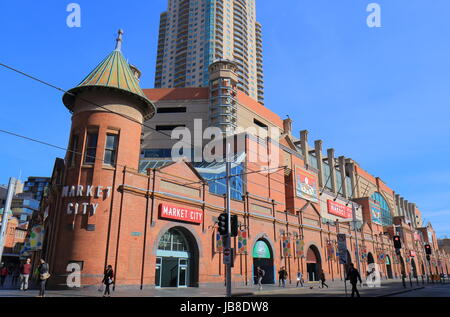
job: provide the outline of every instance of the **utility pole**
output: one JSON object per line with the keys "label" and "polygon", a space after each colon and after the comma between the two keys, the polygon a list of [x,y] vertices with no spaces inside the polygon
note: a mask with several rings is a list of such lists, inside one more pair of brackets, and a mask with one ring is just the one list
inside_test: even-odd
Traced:
{"label": "utility pole", "polygon": [[358,232],[356,226],[357,221],[356,216],[356,211],[355,206],[352,202],[352,213],[353,223],[355,234],[355,238],[356,248],[355,248],[357,260],[358,270],[361,274],[360,261],[359,251],[358,240]]}
{"label": "utility pole", "polygon": [[231,297],[232,295],[231,282],[232,284],[231,269],[234,254],[231,246],[231,197],[231,154],[230,145],[231,144],[227,143],[226,168],[226,187],[227,191],[226,200],[227,226],[227,234],[225,238],[225,247],[231,251],[230,260],[226,264],[226,293],[227,297]]}
{"label": "utility pole", "polygon": [[2,222],[0,233],[0,262],[3,255],[4,246],[6,238],[6,230],[7,228],[9,215],[8,214],[11,208],[11,205],[13,197],[15,192],[16,184],[17,180],[14,178],[10,178],[8,188],[7,197],[3,211]]}

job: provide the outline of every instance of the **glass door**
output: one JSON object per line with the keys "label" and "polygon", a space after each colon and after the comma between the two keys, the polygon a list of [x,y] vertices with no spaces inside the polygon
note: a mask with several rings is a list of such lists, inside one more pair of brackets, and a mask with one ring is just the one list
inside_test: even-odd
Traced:
{"label": "glass door", "polygon": [[155,286],[159,288],[161,287],[161,282],[162,264],[162,259],[163,258],[159,257],[157,258],[156,259],[156,263],[155,280]]}
{"label": "glass door", "polygon": [[178,273],[178,287],[188,287],[188,259],[181,259],[180,257],[178,268],[179,268]]}

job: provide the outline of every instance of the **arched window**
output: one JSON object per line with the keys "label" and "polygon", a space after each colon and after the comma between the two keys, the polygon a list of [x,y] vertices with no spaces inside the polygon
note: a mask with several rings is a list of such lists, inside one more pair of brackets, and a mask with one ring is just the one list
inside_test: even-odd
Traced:
{"label": "arched window", "polygon": [[171,229],[165,233],[161,238],[158,245],[158,250],[171,251],[178,251],[187,252],[189,251],[188,244],[183,234],[177,230],[175,229]]}
{"label": "arched window", "polygon": [[381,223],[383,226],[387,226],[392,225],[392,217],[390,209],[388,204],[384,197],[378,192],[376,192],[371,196],[371,200],[380,208],[381,216]]}

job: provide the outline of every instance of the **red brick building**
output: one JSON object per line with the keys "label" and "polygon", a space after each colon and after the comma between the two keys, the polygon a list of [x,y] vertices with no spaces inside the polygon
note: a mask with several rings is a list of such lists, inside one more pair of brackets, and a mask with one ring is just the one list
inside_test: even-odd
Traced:
{"label": "red brick building", "polygon": [[[42,254],[50,264],[52,285],[65,285],[68,263],[80,264],[83,285],[99,285],[105,265],[113,265],[116,285],[174,287],[194,286],[224,282],[223,248],[217,232],[217,218],[225,209],[225,196],[211,189],[215,184],[202,173],[213,168],[220,172],[224,165],[219,163],[212,166],[199,166],[183,161],[141,160],[143,124],[151,121],[160,100],[177,103],[188,95],[189,89],[149,90],[144,93],[139,86],[139,71],[127,64],[120,50],[121,42],[119,38],[117,48],[75,88],[64,96],[63,102],[73,114],[68,153],[63,163],[59,160],[53,174],[50,194],[41,206],[49,212],[45,222],[47,233]],[[433,233],[431,227],[419,228],[406,219],[399,211],[394,192],[378,178],[371,176],[350,159],[334,157],[334,151],[330,149],[326,158],[322,157],[321,142],[316,141],[315,150],[308,149],[307,133],[302,132],[299,140],[292,136],[290,119],[283,120],[266,108],[239,91],[237,109],[259,116],[253,123],[272,125],[280,130],[280,136],[277,140],[244,133],[245,146],[235,166],[241,177],[231,203],[231,212],[239,217],[240,235],[232,240],[236,254],[232,271],[234,283],[251,285],[256,265],[267,271],[263,283],[276,283],[278,270],[284,265],[292,282],[300,270],[308,281],[317,281],[320,272],[325,272],[328,278],[342,280],[345,268],[339,262],[337,254],[337,234],[345,234],[347,239],[347,258],[365,272],[369,263],[377,263],[383,278],[398,278],[402,272],[423,275],[429,271],[422,246]],[[448,272],[448,255],[439,251],[434,236],[433,245],[435,261],[430,261],[432,272]],[[398,256],[391,240],[397,234],[402,235],[403,247]],[[210,94],[208,88],[190,91],[199,100],[206,100]],[[259,147],[266,157],[251,161],[250,151]],[[275,168],[270,160],[277,161]]]}

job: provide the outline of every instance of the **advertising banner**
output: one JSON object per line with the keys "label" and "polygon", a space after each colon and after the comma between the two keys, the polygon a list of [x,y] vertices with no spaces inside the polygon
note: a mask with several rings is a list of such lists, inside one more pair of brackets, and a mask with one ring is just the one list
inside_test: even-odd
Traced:
{"label": "advertising banner", "polygon": [[370,204],[371,214],[372,222],[377,224],[382,225],[381,210],[381,208],[379,204],[371,201]]}
{"label": "advertising banner", "polygon": [[296,193],[297,197],[308,200],[314,203],[318,203],[319,201],[318,196],[319,198],[318,192],[317,175],[311,173],[301,168],[297,167],[295,171],[296,183]]}
{"label": "advertising banner", "polygon": [[360,246],[361,261],[363,262],[367,261],[368,254],[367,247],[363,245],[364,246]]}
{"label": "advertising banner", "polygon": [[330,261],[335,261],[336,257],[335,259],[335,250],[334,246],[330,241],[327,245],[327,256],[329,261],[332,260]]}
{"label": "advertising banner", "polygon": [[247,230],[245,229],[239,229],[238,234],[238,253],[241,254],[247,254],[247,236],[248,238]]}
{"label": "advertising banner", "polygon": [[421,235],[418,233],[414,233],[414,240],[417,241],[421,241]]}
{"label": "advertising banner", "polygon": [[386,253],[382,252],[380,254],[379,252],[378,259],[378,263],[380,264],[384,264],[385,262],[385,254]]}
{"label": "advertising banner", "polygon": [[341,264],[347,264],[347,252],[346,239],[346,235],[344,234],[338,234],[337,237],[338,244],[339,262]]}
{"label": "advertising banner", "polygon": [[285,237],[287,236],[283,237],[282,245],[283,249],[283,257],[287,258],[291,257],[291,245],[289,237]]}
{"label": "advertising banner", "polygon": [[218,231],[216,234],[216,252],[218,253],[222,253],[224,248],[224,242],[222,237]]}
{"label": "advertising banner", "polygon": [[301,258],[304,257],[304,241],[299,239],[297,239],[295,243],[296,245],[296,256],[297,258]]}

